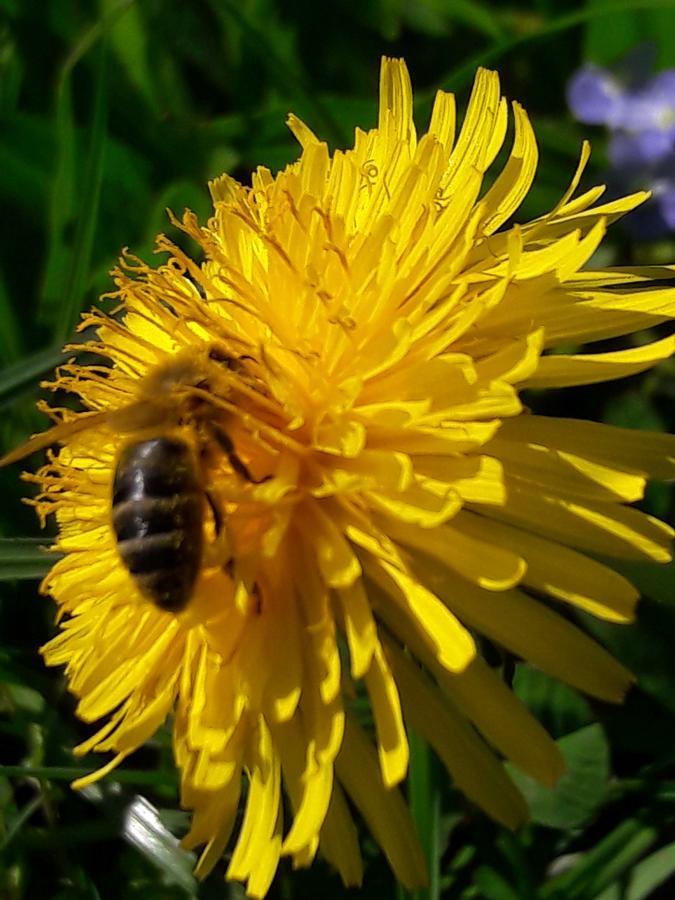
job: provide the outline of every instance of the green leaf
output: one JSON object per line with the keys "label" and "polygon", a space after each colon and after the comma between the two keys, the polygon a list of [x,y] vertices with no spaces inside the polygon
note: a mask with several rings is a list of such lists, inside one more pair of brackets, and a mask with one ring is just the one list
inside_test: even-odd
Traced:
{"label": "green leaf", "polygon": [[571,688],[528,664],[519,664],[516,669],[513,686],[515,692],[554,737],[561,737],[579,729],[593,721],[593,717],[586,700]]}
{"label": "green leaf", "polygon": [[22,112],[18,112],[3,124],[3,137],[0,143],[0,192],[4,198],[10,199],[16,208],[35,216],[35,210],[43,210],[48,191],[54,150],[52,129],[48,120]]}
{"label": "green leaf", "polygon": [[591,18],[585,28],[583,48],[584,58],[601,65],[613,64],[641,44],[652,44],[658,52],[658,67],[665,67],[675,62],[675,52],[672,39],[672,4],[669,10],[656,8],[644,9],[627,7],[621,3],[609,4],[604,0],[586,0],[586,7],[592,12],[597,9],[604,10],[609,5],[615,7],[610,29],[602,18]]}
{"label": "green leaf", "polygon": [[[622,560],[612,560],[607,564],[631,581],[643,596],[667,605],[675,605],[675,559],[666,565],[651,563],[645,563]],[[644,602],[643,600],[638,609],[638,623]]]}
{"label": "green leaf", "polygon": [[262,19],[256,20],[250,13],[247,6],[230,0],[209,0],[214,13],[223,24],[228,18],[235,24],[243,42],[248,46],[249,52],[259,60],[258,64],[268,69],[271,80],[280,84],[288,96],[301,97],[312,113],[313,125],[321,130],[324,136],[329,138],[339,145],[344,145],[349,139],[341,122],[335,120],[324,106],[311,85],[302,68],[302,54],[298,52],[292,34],[285,41],[286,31],[281,19],[272,21]]}
{"label": "green leaf", "polygon": [[49,553],[44,541],[38,539],[24,538],[1,538],[0,543],[0,581],[36,579],[41,579],[46,575],[59,557],[56,553]]}
{"label": "green leaf", "polygon": [[127,2],[122,5],[119,0],[98,0],[103,18],[107,20],[111,46],[130,82],[154,112],[159,111],[155,87],[148,62],[147,49],[147,38],[144,21],[138,4]]}
{"label": "green leaf", "polygon": [[83,304],[91,262],[92,247],[97,224],[106,140],[107,103],[106,98],[107,68],[107,42],[104,37],[99,47],[95,87],[94,105],[89,135],[89,143],[83,177],[78,184],[81,200],[78,211],[77,226],[68,275],[64,286],[56,333],[63,342],[69,337],[74,328]]}
{"label": "green leaf", "polygon": [[[524,35],[519,35],[496,42],[465,60],[462,64],[441,78],[438,83],[445,90],[453,91],[463,87],[470,82],[478,66],[493,65],[509,54],[516,58],[518,53],[522,53],[533,44],[550,40],[561,34],[587,22],[598,19],[607,32],[608,21],[612,24],[617,13],[626,10],[640,11],[672,9],[672,0],[616,0],[609,2],[604,1],[593,6],[541,21],[539,27]],[[418,91],[418,97],[422,100],[422,94]]]}
{"label": "green leaf", "polygon": [[420,841],[426,856],[429,875],[429,884],[426,889],[413,892],[410,896],[416,900],[439,900],[440,896],[440,797],[434,771],[434,760],[432,752],[425,740],[409,729],[410,759],[408,787],[408,795],[412,815]]}
{"label": "green leaf", "polygon": [[[612,18],[611,27],[607,27],[604,17],[591,19],[585,26],[584,33],[583,54],[585,59],[600,64],[605,64],[613,62],[637,45],[642,38],[640,22],[648,19],[650,12],[618,7]],[[586,7],[591,11],[608,6],[606,0],[586,0]]]}
{"label": "green leaf", "polygon": [[19,684],[11,684],[7,686],[7,692],[12,702],[13,706],[24,711],[34,715],[41,713],[44,709],[45,705],[45,699],[39,691],[25,685]]}
{"label": "green leaf", "polygon": [[606,795],[610,771],[608,743],[600,725],[592,724],[556,741],[566,761],[567,770],[552,789],[544,787],[512,766],[507,766],[511,776],[527,800],[534,822],[553,828],[564,829],[578,827],[588,820],[599,807]]}
{"label": "green leaf", "polygon": [[18,43],[10,30],[5,27],[0,30],[0,114],[4,117],[14,112],[18,104],[22,82],[25,75],[25,68],[18,49]]}
{"label": "green leaf", "polygon": [[15,361],[22,356],[22,339],[18,323],[11,300],[7,291],[4,279],[0,275],[0,359],[4,364]]}
{"label": "green leaf", "polygon": [[[675,680],[675,659],[672,636],[675,632],[675,607],[670,596],[670,605],[652,600],[650,595],[643,597],[639,604],[637,622],[629,628],[609,624],[584,614],[580,614],[586,629],[601,640],[603,644],[635,674],[642,689],[658,700],[671,711],[675,711],[675,695],[673,691]],[[654,584],[654,593],[662,593],[666,597],[669,589],[667,581],[659,586]],[[672,564],[665,570],[671,579],[670,583],[672,591],[672,577],[675,569]],[[628,572],[623,563],[619,569]]]}
{"label": "green leaf", "polygon": [[54,169],[49,208],[47,241],[47,256],[37,317],[41,322],[50,323],[56,319],[63,285],[66,279],[69,255],[66,234],[76,215],[76,150],[75,125],[73,111],[71,78],[67,74],[60,81],[57,93],[54,123],[56,144]]}
{"label": "green leaf", "polygon": [[40,792],[25,804],[16,817],[9,821],[7,830],[4,836],[0,842],[0,852],[5,851],[10,844],[19,834],[25,825],[35,812],[39,809],[43,802],[43,798]]}
{"label": "green leaf", "polygon": [[641,900],[650,896],[653,890],[660,885],[675,872],[675,841],[650,855],[636,866],[630,877],[628,889],[625,895],[625,900]]}
{"label": "green leaf", "polygon": [[191,871],[196,861],[194,854],[179,847],[178,841],[163,823],[156,808],[143,797],[137,794],[126,807],[124,813],[122,836],[155,866],[161,871],[164,883],[180,885],[185,891],[194,896],[196,883]]}
{"label": "green leaf", "polygon": [[[0,765],[0,776],[22,778],[33,778],[57,781],[72,781],[90,774],[95,770],[95,766],[86,767],[64,766],[38,766]],[[158,770],[130,770],[117,768],[108,780],[123,784],[136,785],[175,786],[176,782],[175,773]],[[97,763],[102,764],[101,758]]]}
{"label": "green leaf", "polygon": [[431,6],[439,10],[446,9],[448,17],[496,41],[506,39],[506,33],[494,9],[473,0],[454,0],[449,4],[441,0],[427,0]]}
{"label": "green leaf", "polygon": [[637,864],[628,877],[619,884],[613,885],[598,896],[595,900],[645,900],[652,895],[653,891],[675,873],[675,842],[661,848]]}
{"label": "green leaf", "polygon": [[480,892],[480,897],[486,900],[523,900],[523,898],[509,883],[502,874],[487,866],[482,866],[478,868],[474,877],[474,882]]}
{"label": "green leaf", "polygon": [[0,371],[0,406],[4,405],[15,400],[17,395],[28,388],[34,387],[38,379],[52,370],[66,359],[60,345],[56,345],[24,357],[16,362]]}
{"label": "green leaf", "polygon": [[642,391],[632,390],[628,391],[622,391],[609,399],[603,410],[603,421],[608,424],[620,427],[661,432],[666,430],[667,425],[663,418],[652,406],[649,399]]}
{"label": "green leaf", "polygon": [[636,862],[657,838],[657,827],[645,825],[640,819],[634,818],[623,822],[585,853],[574,867],[546,884],[540,891],[540,900],[588,900],[596,897],[633,866]]}

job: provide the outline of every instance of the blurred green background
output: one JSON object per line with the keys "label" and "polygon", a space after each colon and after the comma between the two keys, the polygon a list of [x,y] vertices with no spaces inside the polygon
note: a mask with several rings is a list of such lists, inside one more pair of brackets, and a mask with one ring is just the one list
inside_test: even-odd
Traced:
{"label": "blurred green background", "polygon": [[[504,3],[473,0],[362,0],[325,5],[301,0],[0,0],[0,196],[5,224],[0,249],[0,437],[6,449],[45,424],[34,408],[38,381],[53,368],[82,311],[111,286],[108,273],[124,245],[150,261],[155,233],[169,230],[165,208],[210,213],[206,180],[226,171],[244,180],[259,163],[277,169],[294,159],[298,150],[283,122],[291,109],[334,147],[349,145],[354,127],[374,125],[380,55],[405,56],[416,88],[416,117],[423,128],[437,87],[456,90],[463,105],[477,64],[498,67],[507,96],[522,101],[533,119],[542,155],[537,181],[517,220],[544,213],[559,197],[575,168],[582,137],[591,137],[595,150],[587,182],[602,180],[604,133],[574,124],[565,107],[564,84],[583,60],[607,64],[643,40],[657,44],[660,67],[675,66],[675,3],[591,1],[574,7],[560,0]],[[638,674],[639,684],[621,709],[592,704],[526,666],[518,666],[514,687],[561,742],[570,769],[554,793],[518,777],[532,807],[533,824],[517,835],[499,829],[457,795],[423,745],[415,739],[408,792],[432,870],[431,887],[415,897],[494,900],[635,900],[675,895],[675,571],[673,567],[624,569],[645,592],[639,624],[630,630],[584,623]],[[176,849],[170,833],[183,834],[187,818],[178,808],[168,732],[162,732],[109,781],[80,795],[70,791],[68,781],[101,761],[88,758],[75,762],[69,750],[90,731],[76,721],[60,672],[44,670],[36,649],[53,633],[53,605],[38,595],[36,579],[46,568],[32,511],[19,503],[24,489],[14,468],[2,472],[0,521],[0,898],[240,898],[241,889],[222,883],[222,866],[200,887],[190,876],[191,859]],[[675,382],[672,363],[646,376],[600,387],[552,393],[529,399],[549,414],[590,417],[630,427],[673,430]],[[310,872],[293,873],[284,862],[270,894],[277,898],[342,897],[345,893],[336,875],[319,861]],[[603,251],[602,264],[675,261],[675,241],[637,245],[616,225]],[[354,898],[405,898],[365,831],[366,882]],[[645,508],[672,521],[673,490],[661,484],[650,489]]]}

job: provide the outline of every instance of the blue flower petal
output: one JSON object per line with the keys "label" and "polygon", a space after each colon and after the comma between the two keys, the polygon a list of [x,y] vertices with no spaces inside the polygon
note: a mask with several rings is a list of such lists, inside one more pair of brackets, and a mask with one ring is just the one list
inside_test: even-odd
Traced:
{"label": "blue flower petal", "polygon": [[586,124],[604,124],[611,125],[620,114],[624,92],[619,82],[607,71],[593,65],[583,66],[572,78],[567,86],[567,101],[570,109],[577,120]]}

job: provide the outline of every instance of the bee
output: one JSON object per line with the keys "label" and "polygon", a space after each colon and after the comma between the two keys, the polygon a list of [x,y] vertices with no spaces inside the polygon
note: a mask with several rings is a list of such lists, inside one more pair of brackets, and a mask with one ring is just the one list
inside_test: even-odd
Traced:
{"label": "bee", "polygon": [[[117,411],[85,413],[33,437],[0,460],[3,467],[86,429],[102,425],[129,436],[118,455],[113,472],[110,502],[112,523],[118,555],[144,597],[163,610],[178,613],[188,605],[205,557],[204,530],[207,506],[211,511],[217,544],[223,536],[223,518],[206,485],[206,474],[214,459],[214,448],[226,456],[234,473],[254,485],[267,479],[255,479],[237,453],[222,420],[227,416],[211,402],[209,392],[220,385],[220,396],[232,394],[237,377],[260,393],[261,388],[248,366],[253,357],[235,357],[218,343],[182,350],[139,383],[139,399]],[[231,568],[231,559],[224,558],[222,566]]]}

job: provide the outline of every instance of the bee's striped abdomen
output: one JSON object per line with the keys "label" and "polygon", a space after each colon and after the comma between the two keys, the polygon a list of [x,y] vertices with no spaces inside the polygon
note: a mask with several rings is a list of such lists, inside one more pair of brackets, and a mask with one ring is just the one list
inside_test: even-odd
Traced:
{"label": "bee's striped abdomen", "polygon": [[204,494],[198,478],[193,452],[188,444],[178,438],[163,436],[130,444],[122,452],[118,461],[113,484],[112,517],[120,557],[143,593],[162,609],[177,612],[184,608],[190,599],[202,560],[203,538]]}

